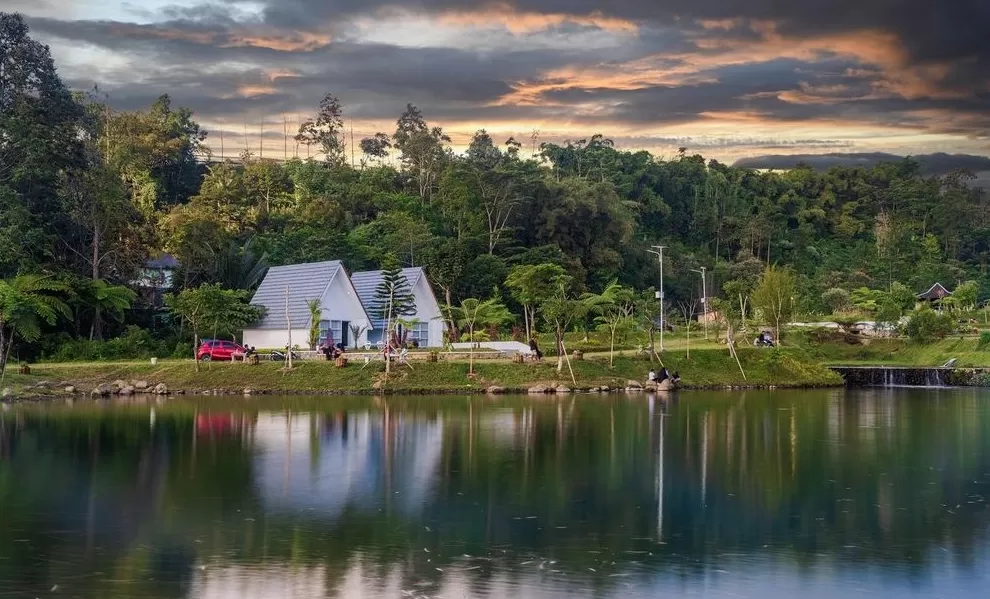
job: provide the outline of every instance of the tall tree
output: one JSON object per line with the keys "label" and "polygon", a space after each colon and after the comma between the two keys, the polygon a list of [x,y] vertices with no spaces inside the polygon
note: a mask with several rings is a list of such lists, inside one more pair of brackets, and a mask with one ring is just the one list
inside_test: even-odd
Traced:
{"label": "tall tree", "polygon": [[[410,285],[394,255],[387,255],[383,265],[381,280],[374,291],[373,316],[384,321],[386,325],[385,337],[386,343],[390,342],[393,331],[404,317],[413,317],[416,313],[416,306],[415,299]],[[401,343],[401,330],[399,333]]]}
{"label": "tall tree", "polygon": [[337,97],[331,94],[327,94],[320,103],[316,119],[302,123],[295,138],[299,142],[309,146],[317,146],[329,165],[338,167],[347,164],[343,117],[343,106]]}
{"label": "tall tree", "polygon": [[479,328],[501,325],[511,320],[512,316],[501,301],[497,297],[482,301],[476,298],[466,298],[457,306],[445,305],[444,310],[451,315],[458,328],[467,330],[467,338],[469,342],[469,375],[473,375],[474,355],[475,344],[480,340],[476,336],[479,332]]}
{"label": "tall tree", "polygon": [[558,292],[561,282],[568,278],[566,271],[559,265],[550,263],[543,263],[534,265],[519,265],[512,268],[505,282],[513,298],[522,305],[527,338],[532,338],[535,328],[538,311],[544,303]]}
{"label": "tall tree", "polygon": [[780,343],[782,326],[787,323],[794,313],[796,290],[796,278],[794,272],[787,268],[770,266],[766,269],[753,293],[754,306],[761,312],[766,322],[773,325],[775,330],[775,339]]}
{"label": "tall tree", "polygon": [[237,290],[226,290],[215,284],[204,284],[196,288],[186,289],[177,294],[166,295],[166,304],[172,314],[188,323],[192,329],[194,335],[193,352],[197,373],[199,369],[198,349],[201,333],[208,331],[214,336],[221,334],[232,334],[255,322],[265,314],[263,308],[249,304],[249,292]]}

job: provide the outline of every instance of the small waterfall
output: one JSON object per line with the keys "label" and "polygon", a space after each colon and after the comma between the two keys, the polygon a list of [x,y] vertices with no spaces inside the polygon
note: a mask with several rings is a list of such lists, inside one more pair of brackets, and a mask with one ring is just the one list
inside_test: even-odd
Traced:
{"label": "small waterfall", "polygon": [[831,368],[843,377],[847,386],[858,387],[947,387],[945,374],[952,369],[939,368],[909,367],[835,367]]}

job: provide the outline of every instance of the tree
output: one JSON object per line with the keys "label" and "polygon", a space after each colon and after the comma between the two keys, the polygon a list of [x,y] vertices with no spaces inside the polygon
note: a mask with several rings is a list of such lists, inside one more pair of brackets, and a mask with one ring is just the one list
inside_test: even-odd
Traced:
{"label": "tree", "polygon": [[108,314],[116,319],[120,319],[136,298],[136,293],[126,286],[109,284],[103,280],[83,280],[81,287],[76,290],[83,304],[93,311],[89,335],[90,340],[103,338],[102,333],[103,317]]}
{"label": "tree", "polygon": [[[386,322],[385,339],[386,343],[390,343],[393,329],[400,326],[401,319],[414,316],[417,310],[415,299],[410,285],[408,281],[394,256],[390,254],[386,256],[381,273],[381,281],[375,289],[372,308],[374,317]],[[400,330],[398,342],[402,343]]]}
{"label": "tree", "polygon": [[562,371],[566,356],[566,348],[564,344],[564,336],[572,322],[584,316],[587,312],[587,305],[572,295],[573,279],[566,275],[557,279],[553,293],[542,302],[541,307],[542,316],[554,333],[557,356],[557,370]]}
{"label": "tree", "polygon": [[308,146],[318,146],[320,152],[324,155],[326,163],[336,167],[343,166],[346,162],[346,144],[344,138],[343,108],[338,98],[329,93],[321,100],[315,121],[307,121],[301,124],[297,133],[295,140]]}
{"label": "tree", "polygon": [[552,263],[545,263],[534,265],[521,265],[513,267],[505,281],[505,285],[509,288],[512,297],[522,305],[527,338],[532,338],[535,329],[537,313],[542,304],[553,296],[558,290],[561,282],[568,277],[565,270],[560,266]]}
{"label": "tree", "polygon": [[65,173],[85,165],[77,127],[83,112],[59,77],[48,47],[28,37],[28,27],[20,15],[0,12],[0,251],[0,278],[21,271],[35,270],[51,258],[64,218],[61,200]]}
{"label": "tree", "polygon": [[961,310],[968,311],[975,310],[978,298],[979,284],[975,281],[970,280],[962,284],[958,285],[952,293],[952,296]]}
{"label": "tree", "polygon": [[418,108],[408,103],[406,110],[398,119],[396,131],[393,135],[394,147],[399,150],[403,165],[416,181],[418,194],[421,202],[428,203],[432,200],[433,190],[448,156],[448,152],[445,143],[449,143],[450,139],[440,127],[429,128]]}
{"label": "tree", "polygon": [[912,312],[905,327],[905,332],[911,340],[920,343],[928,343],[936,339],[942,339],[952,332],[954,325],[954,320],[950,315],[937,313],[930,307],[925,305],[918,308]]}
{"label": "tree", "polygon": [[512,316],[506,308],[498,298],[492,298],[484,301],[474,298],[467,298],[457,306],[445,306],[445,310],[450,314],[458,327],[467,329],[467,337],[470,343],[469,356],[469,375],[473,375],[474,352],[476,341],[476,332],[479,327],[496,326],[500,325],[511,320]]}
{"label": "tree", "polygon": [[360,148],[364,154],[370,158],[376,159],[382,161],[387,158],[392,145],[389,136],[385,133],[378,132],[374,136],[362,139],[359,143]]}
{"label": "tree", "polygon": [[255,322],[265,314],[263,308],[249,304],[249,292],[238,290],[226,290],[215,284],[203,284],[198,287],[186,289],[177,294],[167,294],[166,304],[173,315],[188,323],[192,329],[194,337],[193,349],[197,373],[199,369],[198,349],[201,331],[211,330],[213,335],[224,333],[231,334]]}
{"label": "tree", "polygon": [[58,296],[68,290],[66,285],[49,277],[38,275],[21,275],[7,280],[0,280],[0,380],[5,375],[5,371],[14,339],[18,337],[29,342],[38,340],[41,336],[43,324],[54,325],[59,318],[70,318],[69,306]]}
{"label": "tree", "polygon": [[306,302],[310,315],[310,325],[308,335],[308,345],[311,350],[315,350],[319,344],[320,332],[320,323],[322,318],[321,299],[313,299]]}
{"label": "tree", "polygon": [[830,311],[830,314],[837,314],[846,311],[851,304],[850,296],[849,292],[841,288],[830,288],[824,292],[822,298]]}
{"label": "tree", "polygon": [[610,337],[610,354],[609,367],[614,366],[614,357],[616,336],[619,331],[631,328],[634,324],[633,316],[635,311],[634,295],[632,291],[621,286],[614,280],[599,294],[589,293],[582,296],[582,300],[587,308],[593,313],[597,315],[595,320],[600,324],[599,329],[609,333]]}
{"label": "tree", "polygon": [[769,266],[764,272],[753,294],[753,299],[755,307],[760,310],[765,320],[774,326],[777,343],[781,342],[781,325],[786,324],[793,315],[796,291],[796,277],[791,269]]}

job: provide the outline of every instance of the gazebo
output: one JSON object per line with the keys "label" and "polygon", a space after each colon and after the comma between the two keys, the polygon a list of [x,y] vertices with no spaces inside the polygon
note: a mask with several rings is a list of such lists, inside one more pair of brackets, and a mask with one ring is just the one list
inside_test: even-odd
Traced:
{"label": "gazebo", "polygon": [[926,291],[915,296],[919,302],[927,302],[933,305],[939,305],[943,299],[952,295],[941,283],[936,282]]}

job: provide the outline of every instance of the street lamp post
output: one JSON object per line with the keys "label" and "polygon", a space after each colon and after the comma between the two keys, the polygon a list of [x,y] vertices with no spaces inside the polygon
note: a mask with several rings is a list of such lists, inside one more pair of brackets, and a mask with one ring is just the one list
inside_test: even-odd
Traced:
{"label": "street lamp post", "polygon": [[703,266],[698,269],[692,269],[692,271],[700,273],[702,278],[703,292],[702,302],[703,310],[703,320],[705,335],[705,339],[709,340],[708,327],[708,312],[706,280],[706,267]]}
{"label": "street lamp post", "polygon": [[660,304],[660,352],[664,352],[664,331],[666,324],[665,318],[663,276],[663,251],[667,246],[657,245],[652,247],[648,252],[657,256],[660,267],[660,287],[656,296]]}

